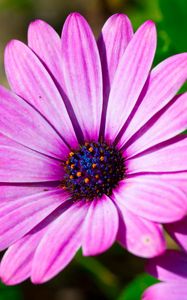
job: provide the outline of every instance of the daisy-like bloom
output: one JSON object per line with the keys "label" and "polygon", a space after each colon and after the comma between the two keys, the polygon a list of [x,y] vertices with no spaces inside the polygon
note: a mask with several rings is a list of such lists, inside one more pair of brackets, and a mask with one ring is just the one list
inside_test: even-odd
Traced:
{"label": "daisy-like bloom", "polygon": [[183,218],[186,214],[187,206],[186,188],[183,183],[187,176],[187,137],[179,134],[187,128],[187,93],[175,96],[187,77],[187,53],[176,55],[167,59],[151,71],[151,67],[156,49],[156,32],[154,22],[146,21],[134,34],[129,20],[125,15],[117,14],[108,19],[103,28],[97,43],[85,19],[77,13],[73,13],[67,19],[63,27],[61,39],[49,25],[39,19],[31,24],[28,31],[28,46],[19,41],[11,41],[5,51],[5,69],[12,92],[0,86],[0,171],[1,193],[0,224],[0,250],[8,249],[2,260],[0,268],[0,276],[5,284],[16,284],[30,277],[33,283],[43,283],[59,273],[72,259],[81,246],[84,255],[96,255],[108,249],[116,240],[130,252],[143,257],[152,257],[165,251],[165,241],[161,224],[174,222]]}
{"label": "daisy-like bloom", "polygon": [[187,255],[183,252],[172,250],[168,250],[162,255],[158,257],[151,259],[148,264],[147,269],[149,273],[163,282],[154,285],[150,287],[145,291],[142,299],[145,300],[169,300],[167,299],[174,300],[187,300]]}

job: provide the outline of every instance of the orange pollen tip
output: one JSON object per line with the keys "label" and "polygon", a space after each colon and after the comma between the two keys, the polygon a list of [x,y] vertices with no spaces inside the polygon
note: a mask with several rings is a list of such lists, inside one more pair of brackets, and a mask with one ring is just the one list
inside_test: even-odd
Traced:
{"label": "orange pollen tip", "polygon": [[77,177],[81,177],[82,173],[81,175],[81,172],[78,172],[76,173]]}
{"label": "orange pollen tip", "polygon": [[98,173],[97,175],[96,173],[95,178],[98,179],[99,177]]}
{"label": "orange pollen tip", "polygon": [[84,181],[85,183],[89,183],[89,178],[85,178]]}
{"label": "orange pollen tip", "polygon": [[89,150],[89,152],[93,152],[93,148],[91,147],[87,150]]}
{"label": "orange pollen tip", "polygon": [[70,175],[70,179],[73,179],[74,178],[73,175]]}
{"label": "orange pollen tip", "polygon": [[67,166],[69,164],[69,160],[67,160],[66,163]]}
{"label": "orange pollen tip", "polygon": [[72,164],[71,167],[72,170],[75,166],[75,164]]}
{"label": "orange pollen tip", "polygon": [[92,164],[92,167],[93,169],[96,168],[97,164]]}
{"label": "orange pollen tip", "polygon": [[100,161],[104,161],[104,156],[101,156],[100,159]]}
{"label": "orange pollen tip", "polygon": [[69,155],[71,158],[74,154],[74,152],[70,152]]}

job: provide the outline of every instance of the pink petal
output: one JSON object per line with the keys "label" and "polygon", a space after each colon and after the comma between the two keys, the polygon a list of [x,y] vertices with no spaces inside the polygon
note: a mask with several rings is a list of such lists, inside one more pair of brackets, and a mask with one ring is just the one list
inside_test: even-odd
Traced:
{"label": "pink petal", "polygon": [[[127,164],[129,174],[132,174],[142,172],[170,172],[183,171],[187,171],[187,137],[181,136],[167,143],[165,147],[160,147],[154,151],[150,151],[142,155],[128,160],[128,166]],[[131,156],[131,155],[128,151],[128,155]]]}
{"label": "pink petal", "polygon": [[153,256],[158,255],[164,251],[166,247],[162,227],[155,223],[149,221],[140,217],[136,214],[134,214],[127,209],[123,205],[118,205],[120,209],[121,214],[121,218],[118,235],[118,240],[123,247],[127,248],[128,251],[138,256],[148,258]]}
{"label": "pink petal", "polygon": [[171,236],[180,246],[181,247],[186,251],[187,251],[187,217],[185,216],[182,220],[169,224],[166,225],[166,228],[168,232]]}
{"label": "pink petal", "polygon": [[63,68],[67,94],[73,107],[75,114],[80,125],[86,140],[94,140],[98,139],[102,107],[102,75],[99,54],[95,39],[88,24],[82,16],[77,13],[72,13],[67,19],[64,25],[62,33],[62,53],[64,68]]}
{"label": "pink petal", "polygon": [[106,93],[106,89],[108,90],[107,94],[109,94],[111,84],[114,78],[115,73],[119,64],[119,62],[124,53],[126,48],[133,36],[133,29],[131,23],[129,19],[126,15],[122,14],[114,14],[107,20],[102,29],[101,35],[98,40],[98,46],[100,54],[103,72],[104,89],[104,93]]}
{"label": "pink petal", "polygon": [[[59,183],[53,182],[32,182],[39,178],[41,181],[52,180],[57,180],[61,179],[64,173],[60,162],[36,153],[26,148],[10,139],[4,135],[0,134],[0,149],[6,149],[6,153],[2,150],[1,164],[0,169],[0,174],[2,171],[2,176],[0,185],[1,193],[1,203],[3,202],[15,200],[21,196],[21,197],[40,192],[47,189],[48,190],[52,188]],[[12,157],[13,164],[10,164],[12,158],[7,156],[10,152]],[[3,161],[10,161],[4,165],[4,174],[3,171]],[[14,159],[15,158],[18,157],[18,162],[15,164]],[[19,178],[22,183],[16,181],[19,179]],[[14,173],[16,173],[16,177],[14,177]],[[9,175],[12,176],[12,180],[11,177],[9,179]],[[28,182],[26,182],[28,177]]]}
{"label": "pink petal", "polygon": [[34,234],[29,234],[25,236],[16,242],[16,243],[9,247],[2,259],[0,267],[0,276],[2,281],[7,285],[14,285],[19,283],[29,278],[31,272],[32,262],[34,255],[36,249],[45,231],[44,229],[40,231],[38,231]]}
{"label": "pink petal", "polygon": [[108,196],[104,196],[100,199],[96,199],[92,201],[90,206],[84,223],[83,232],[83,239],[82,241],[83,253],[85,256],[94,255],[101,253],[110,248],[115,241],[118,229],[118,219],[119,221],[118,213],[115,206]]}
{"label": "pink petal", "polygon": [[187,284],[187,256],[185,253],[175,250],[169,250],[160,256],[153,258],[150,260],[148,262],[146,269],[148,273],[162,281],[178,281],[182,282],[185,280]]}
{"label": "pink petal", "polygon": [[[160,174],[159,177],[163,180],[171,184],[172,185],[177,187],[186,194],[187,194],[187,184],[186,186],[187,178],[187,172],[178,172],[169,174],[171,173]],[[186,206],[187,204],[187,197],[186,199]]]}
{"label": "pink petal", "polygon": [[135,114],[127,128],[126,127],[123,135],[122,135],[118,145],[120,147],[124,146],[124,145],[141,127],[167,104],[176,94],[187,78],[187,54],[183,53],[171,57],[167,59],[154,68],[149,77],[147,83],[148,87],[139,106],[137,104]]}
{"label": "pink petal", "polygon": [[72,122],[77,137],[80,144],[83,140],[81,130],[74,113],[72,107],[70,100],[72,100],[67,98],[64,80],[63,65],[62,51],[61,46],[61,41],[60,37],[56,32],[50,25],[45,22],[41,20],[36,20],[30,24],[28,31],[28,42],[29,46],[37,55],[42,61],[47,68],[54,79],[62,96],[64,102],[70,118]]}
{"label": "pink petal", "polygon": [[114,191],[113,197],[117,204],[127,208],[134,213],[140,216],[149,220],[161,223],[166,223],[170,222],[175,221],[182,218],[186,213],[186,195],[178,188],[172,185],[168,182],[163,182],[162,177],[150,175],[143,175],[130,178],[126,178],[125,180],[120,182],[119,188]]}
{"label": "pink petal", "polygon": [[58,161],[42,155],[24,147],[5,137],[7,145],[0,144],[0,182],[37,182],[52,181],[61,180],[64,173],[63,168],[60,161]]}
{"label": "pink petal", "polygon": [[[22,99],[12,93],[4,88],[0,86],[0,96],[1,100],[0,111],[0,132],[12,139],[30,148],[43,153],[50,156],[56,157],[61,159],[68,154],[69,150],[60,137],[56,132],[44,118],[31,106]],[[0,145],[2,139],[0,137]]]}
{"label": "pink petal", "polygon": [[36,55],[24,44],[19,41],[13,40],[7,46],[5,50],[5,67],[8,80],[11,87],[15,93],[21,96],[35,107],[48,121],[58,132],[61,137],[73,147],[77,147],[77,140],[70,120],[68,115],[64,104],[60,94],[57,89],[52,79],[47,71]]}
{"label": "pink petal", "polygon": [[118,145],[120,147],[124,146],[124,145],[141,127],[167,104],[176,94],[187,78],[187,53],[181,53],[173,56],[160,63],[156,68],[154,68],[149,77],[147,83],[147,91],[145,88],[145,93],[139,106],[137,104],[135,114],[127,128],[126,127],[123,135],[122,135]]}
{"label": "pink petal", "polygon": [[19,283],[30,277],[31,273],[32,265],[33,260],[36,249],[43,236],[47,231],[51,223],[63,212],[65,208],[60,208],[60,207],[51,214],[40,223],[26,235],[16,242],[16,243],[9,247],[2,259],[0,267],[0,276],[3,282],[7,285],[14,285]]}
{"label": "pink petal", "polygon": [[63,74],[62,57],[61,44],[61,40],[59,36],[56,32],[50,25],[45,22],[41,20],[35,20],[34,22],[30,23],[28,30],[28,44],[31,49],[35,52],[44,63],[50,71],[51,73],[54,77],[56,81],[60,84],[63,82]]}
{"label": "pink petal", "polygon": [[82,202],[78,202],[74,204],[53,222],[41,241],[36,251],[34,258],[32,269],[31,278],[33,283],[41,283],[47,281],[53,277],[63,269],[70,262],[81,245],[82,231],[82,224],[87,212],[88,208],[88,203]]}
{"label": "pink petal", "polygon": [[128,45],[124,54],[120,62],[117,70],[115,76],[111,89],[108,105],[106,120],[106,136],[108,139],[113,141],[120,131],[130,114],[139,96],[144,85],[150,70],[154,56],[156,45],[156,36],[155,25],[150,21],[146,21],[138,30]]}
{"label": "pink petal", "polygon": [[14,201],[22,197],[24,197],[32,195],[39,193],[43,191],[48,191],[52,189],[54,189],[54,184],[58,185],[58,183],[55,183],[53,184],[49,182],[43,184],[41,183],[38,184],[34,183],[14,183],[0,183],[0,199],[1,205],[9,202]]}
{"label": "pink petal", "polygon": [[187,299],[187,284],[180,284],[180,282],[174,284],[172,283],[159,283],[148,288],[143,295],[143,296],[142,300],[185,300]]}
{"label": "pink petal", "polygon": [[121,58],[127,46],[133,35],[133,29],[131,23],[129,19],[126,15],[122,14],[115,14],[110,17],[103,26],[101,34],[98,40],[98,46],[100,54],[101,62],[102,66],[103,82],[103,106],[101,130],[101,135],[105,134],[104,133],[104,128],[108,98],[116,70],[119,64]]}
{"label": "pink petal", "polygon": [[163,109],[154,117],[151,123],[150,128],[145,127],[146,133],[140,132],[140,137],[135,140],[135,142],[128,147],[128,152],[132,153],[133,156],[155,145],[170,139],[170,138],[174,137],[184,131],[187,127],[187,120],[186,116],[187,112],[187,93],[176,97]]}
{"label": "pink petal", "polygon": [[58,188],[48,192],[44,192],[33,195],[23,198],[21,198],[13,202],[3,206],[0,211],[0,250],[4,249],[18,240],[45,218],[53,211],[65,201],[69,198],[68,194],[67,194],[62,190]]}

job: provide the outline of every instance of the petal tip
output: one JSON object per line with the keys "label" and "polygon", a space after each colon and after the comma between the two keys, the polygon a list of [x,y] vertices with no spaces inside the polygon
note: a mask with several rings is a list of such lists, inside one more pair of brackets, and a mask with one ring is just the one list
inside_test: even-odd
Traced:
{"label": "petal tip", "polygon": [[31,282],[36,285],[41,284],[45,282],[46,281],[42,280],[42,278],[39,278],[36,276],[31,275]]}
{"label": "petal tip", "polygon": [[88,248],[90,247],[87,247],[85,243],[83,243],[82,250],[82,255],[86,257],[89,256],[95,256],[100,254],[106,250],[102,250],[104,251],[100,250],[102,251],[98,250],[92,248],[94,247]]}
{"label": "petal tip", "polygon": [[17,42],[20,42],[18,40],[14,39],[11,40],[7,43],[5,48],[5,52],[17,44]]}
{"label": "petal tip", "polygon": [[152,26],[155,26],[155,22],[152,20],[150,19],[146,21],[146,23]]}
{"label": "petal tip", "polygon": [[28,30],[33,27],[38,26],[46,25],[47,23],[41,19],[34,19],[34,20],[30,22],[28,29]]}
{"label": "petal tip", "polygon": [[124,26],[128,26],[126,25],[132,26],[131,23],[131,22],[127,15],[126,15],[122,13],[117,13],[115,14],[114,14],[110,17],[108,19],[106,22],[106,23],[110,22],[113,23],[117,23],[119,25]]}
{"label": "petal tip", "polygon": [[[11,56],[13,52],[13,50],[17,45],[17,43],[18,41],[14,39],[10,40],[6,45],[4,51],[4,59],[5,69],[6,71],[6,66],[9,65]],[[7,76],[8,78],[8,75]]]}
{"label": "petal tip", "polygon": [[45,272],[41,274],[35,273],[33,271],[33,275],[31,272],[31,276],[30,279],[32,283],[36,285],[43,284],[47,282],[57,275],[58,274],[50,274],[50,272],[48,273]]}
{"label": "petal tip", "polygon": [[142,25],[142,26],[139,27],[142,28],[140,27],[144,28],[146,31],[150,32],[154,32],[156,35],[156,26],[155,22],[151,20],[149,20],[145,21]]}
{"label": "petal tip", "polygon": [[110,17],[114,19],[119,19],[123,20],[129,17],[126,17],[128,16],[122,13],[118,13],[114,14]]}
{"label": "petal tip", "polygon": [[69,14],[67,18],[68,19],[84,19],[84,17],[78,12],[73,12]]}
{"label": "petal tip", "polygon": [[87,257],[90,256],[96,256],[101,254],[107,250],[108,248],[107,246],[105,249],[101,249],[97,250],[99,249],[96,250],[92,249],[88,249],[84,247],[83,246],[82,251],[83,256]]}
{"label": "petal tip", "polygon": [[10,40],[7,44],[5,48],[4,54],[6,57],[6,55],[9,51],[13,51],[12,50],[26,45],[22,42],[16,39],[11,39],[13,40]]}
{"label": "petal tip", "polygon": [[[111,16],[111,21],[118,22],[123,26],[128,26],[132,27],[131,21],[130,20],[128,16],[122,13],[117,13]],[[132,30],[133,32],[133,29]]]}
{"label": "petal tip", "polygon": [[86,21],[84,17],[78,12],[74,12],[70,13],[67,17],[65,21],[62,29],[62,33],[63,33],[63,29],[66,28],[67,25],[68,29],[69,31],[70,29],[68,28],[72,26],[76,28],[78,27],[76,26],[79,26],[83,24],[85,24]]}
{"label": "petal tip", "polygon": [[10,278],[4,274],[2,274],[4,275],[0,274],[0,280],[4,285],[9,286],[17,284],[15,283],[13,282],[15,281],[11,280],[11,278]]}
{"label": "petal tip", "polygon": [[92,256],[91,255],[88,250],[88,248],[87,250],[84,246],[82,249],[82,255],[86,257],[88,256]]}

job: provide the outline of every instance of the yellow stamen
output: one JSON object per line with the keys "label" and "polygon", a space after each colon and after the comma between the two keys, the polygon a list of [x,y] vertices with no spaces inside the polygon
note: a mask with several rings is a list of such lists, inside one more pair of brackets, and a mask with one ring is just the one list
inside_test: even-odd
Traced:
{"label": "yellow stamen", "polygon": [[74,154],[74,152],[70,152],[69,155],[71,158]]}
{"label": "yellow stamen", "polygon": [[95,176],[96,179],[99,179],[99,175],[97,173]]}
{"label": "yellow stamen", "polygon": [[93,148],[91,147],[87,150],[89,150],[89,152],[93,152]]}
{"label": "yellow stamen", "polygon": [[75,164],[72,164],[71,167],[72,170],[75,166]]}
{"label": "yellow stamen", "polygon": [[92,164],[92,167],[93,169],[96,168],[97,164]]}
{"label": "yellow stamen", "polygon": [[85,178],[84,181],[85,183],[89,183],[89,178]]}
{"label": "yellow stamen", "polygon": [[70,179],[73,179],[74,178],[73,175],[70,175]]}
{"label": "yellow stamen", "polygon": [[78,172],[76,173],[77,177],[81,177],[82,173],[81,175],[81,172]]}
{"label": "yellow stamen", "polygon": [[100,161],[104,161],[104,156],[101,156],[100,159]]}

